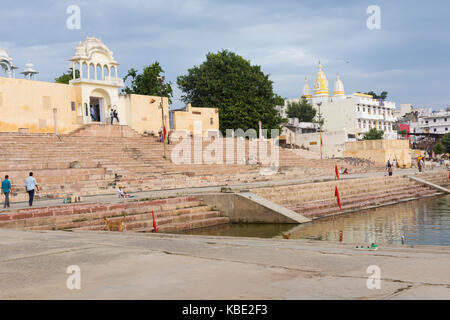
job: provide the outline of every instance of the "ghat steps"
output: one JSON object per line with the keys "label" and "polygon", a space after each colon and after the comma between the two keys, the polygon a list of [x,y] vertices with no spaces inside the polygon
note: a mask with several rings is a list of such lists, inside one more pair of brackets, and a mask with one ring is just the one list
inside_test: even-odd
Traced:
{"label": "ghat steps", "polygon": [[[350,179],[317,183],[274,187],[253,189],[253,192],[278,204],[286,207],[306,217],[309,217],[314,219],[329,215],[340,211],[337,204],[337,200],[334,194],[336,185],[338,187],[343,211],[361,209],[402,200],[426,196],[437,195],[437,191],[421,185],[405,177],[379,177],[377,178]],[[442,171],[440,175],[446,175]]]}
{"label": "ghat steps", "polygon": [[154,212],[158,232],[176,232],[217,225],[230,223],[230,219],[225,217],[194,197],[175,197],[173,198],[138,201],[129,201],[111,204],[94,203],[78,204],[48,207],[20,209],[10,213],[0,215],[0,228],[10,228],[28,230],[106,230],[104,216],[111,221],[124,220],[124,231],[154,232],[152,211]]}
{"label": "ghat steps", "polygon": [[[261,166],[249,164],[248,141],[241,145],[234,139],[234,159],[236,163],[237,155],[244,150],[246,164],[226,164],[227,153],[223,154],[224,164],[177,164],[163,158],[163,145],[153,137],[143,137],[127,126],[91,124],[81,127],[71,134],[58,137],[48,134],[0,133],[0,175],[9,175],[14,187],[11,197],[11,202],[26,201],[27,197],[23,185],[29,171],[33,171],[42,189],[37,193],[36,199],[61,198],[68,194],[84,195],[113,194],[118,185],[123,185],[128,192],[177,188],[181,187],[223,185],[245,182],[301,178],[307,176],[326,175],[333,172],[334,161],[305,159],[283,148],[279,148],[280,170],[277,174],[268,176],[260,174]],[[351,164],[342,160],[337,163],[342,168],[348,168],[351,173],[367,171],[367,167]],[[167,154],[169,159],[174,145],[167,145]],[[209,144],[204,141],[203,149]],[[191,153],[192,163],[195,155]],[[189,158],[187,154],[180,157]],[[223,143],[225,149],[227,143]]]}

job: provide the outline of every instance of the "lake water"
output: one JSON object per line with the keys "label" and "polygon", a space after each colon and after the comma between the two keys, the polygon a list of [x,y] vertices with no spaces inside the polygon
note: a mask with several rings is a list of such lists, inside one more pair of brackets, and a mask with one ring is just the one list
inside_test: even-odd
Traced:
{"label": "lake water", "polygon": [[441,196],[402,203],[390,206],[382,207],[349,214],[322,219],[306,224],[296,226],[283,224],[235,224],[190,231],[185,233],[190,234],[230,236],[272,238],[280,238],[282,233],[289,234],[291,239],[308,239],[334,241],[338,241],[346,243],[367,244],[374,242],[378,244],[401,244],[403,235],[407,245],[439,245],[450,246],[450,196]]}

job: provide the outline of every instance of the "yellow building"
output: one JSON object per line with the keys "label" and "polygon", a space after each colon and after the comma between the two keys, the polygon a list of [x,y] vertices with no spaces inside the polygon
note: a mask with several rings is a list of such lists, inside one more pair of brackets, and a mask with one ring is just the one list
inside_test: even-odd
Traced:
{"label": "yellow building", "polygon": [[[161,107],[161,98],[156,96],[128,95],[119,94],[119,89],[124,86],[123,80],[118,77],[118,64],[115,60],[112,51],[100,40],[94,37],[87,37],[85,41],[76,47],[74,56],[71,60],[73,67],[73,78],[68,85],[48,82],[0,77],[0,132],[23,131],[48,133],[56,131],[60,133],[68,133],[85,124],[94,123],[111,124],[110,112],[112,108],[117,110],[121,125],[128,125],[140,133],[152,131],[156,133],[162,126]],[[162,98],[163,111],[166,119],[169,111],[168,98]]]}
{"label": "yellow building", "polygon": [[219,110],[215,108],[192,107],[189,103],[184,110],[172,111],[173,115],[173,124],[171,129],[175,131],[188,131],[194,134],[195,128],[195,124],[201,125],[202,135],[207,136],[210,131],[219,131]]}

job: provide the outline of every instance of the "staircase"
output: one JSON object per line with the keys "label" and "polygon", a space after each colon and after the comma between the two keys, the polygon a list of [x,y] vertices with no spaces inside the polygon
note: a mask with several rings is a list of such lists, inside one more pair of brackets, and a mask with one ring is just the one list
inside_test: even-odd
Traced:
{"label": "staircase", "polygon": [[220,212],[216,211],[194,197],[176,197],[172,198],[140,201],[133,201],[111,204],[94,203],[67,205],[53,207],[33,208],[21,209],[11,213],[0,215],[0,228],[10,228],[28,230],[106,230],[104,216],[112,221],[124,219],[124,230],[136,232],[154,232],[152,211],[154,212],[158,232],[170,233],[230,223],[230,219],[220,215]]}
{"label": "staircase", "polygon": [[340,212],[334,192],[336,186],[338,187],[343,211],[350,211],[393,202],[413,198],[426,196],[437,195],[438,192],[408,179],[403,177],[380,177],[378,178],[350,179],[318,183],[254,189],[253,192],[274,202],[290,209],[306,217],[314,219],[319,218]]}

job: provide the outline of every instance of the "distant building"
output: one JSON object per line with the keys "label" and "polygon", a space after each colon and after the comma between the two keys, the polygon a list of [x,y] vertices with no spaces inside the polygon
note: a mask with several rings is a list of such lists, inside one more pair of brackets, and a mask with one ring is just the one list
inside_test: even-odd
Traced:
{"label": "distant building", "polygon": [[[385,139],[397,139],[397,134],[393,127],[393,125],[396,120],[394,113],[396,106],[394,102],[375,99],[370,95],[358,93],[347,95],[345,93],[344,85],[338,73],[333,88],[333,94],[330,96],[328,81],[326,76],[322,69],[322,65],[319,60],[318,70],[312,93],[308,83],[308,81],[305,77],[302,93],[318,112],[315,120],[324,119],[322,130],[331,132],[344,130],[348,135],[348,139],[362,138],[364,134],[373,128],[385,131]],[[301,99],[291,99],[285,101],[285,105],[276,107],[281,116],[285,116],[288,103],[298,101]]]}
{"label": "distant building", "polygon": [[219,129],[219,110],[216,108],[193,107],[189,103],[184,110],[176,110],[170,111],[171,115],[171,130],[178,131],[188,131],[194,134],[196,122],[201,124],[202,135],[207,136],[209,132],[217,132]]}
{"label": "distant building", "polygon": [[419,125],[420,133],[445,134],[449,132],[450,128],[450,111],[438,111],[431,114],[432,115],[422,116],[419,117]]}

